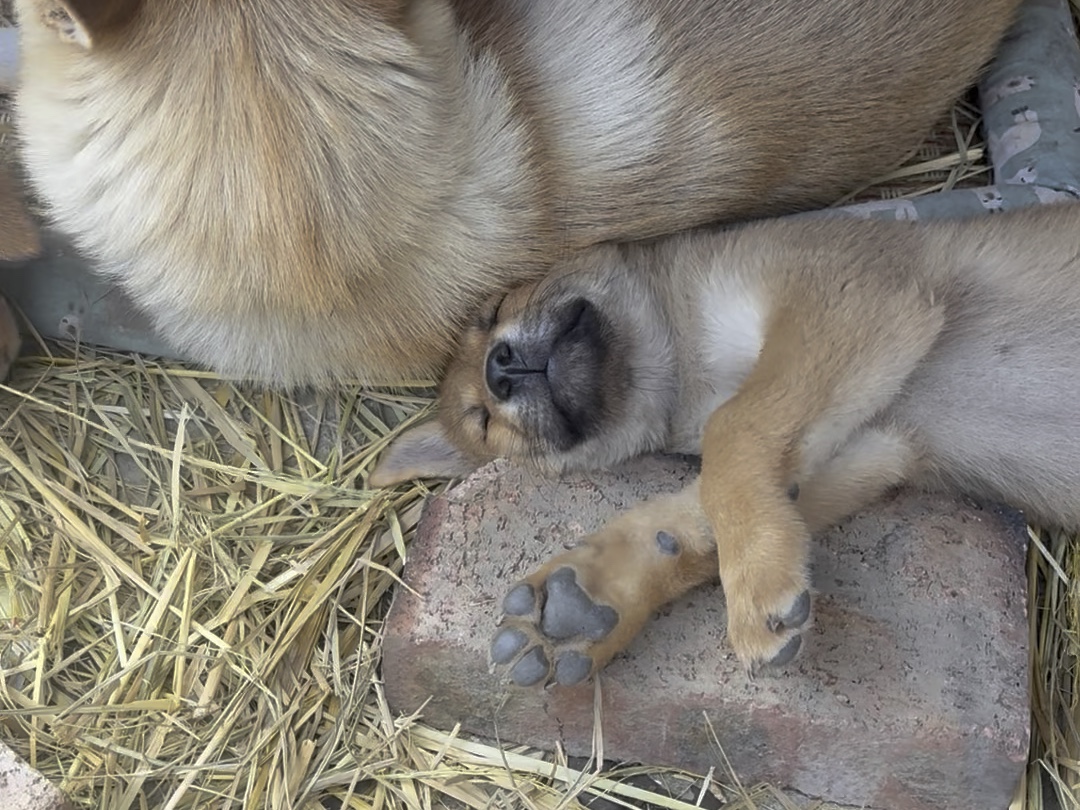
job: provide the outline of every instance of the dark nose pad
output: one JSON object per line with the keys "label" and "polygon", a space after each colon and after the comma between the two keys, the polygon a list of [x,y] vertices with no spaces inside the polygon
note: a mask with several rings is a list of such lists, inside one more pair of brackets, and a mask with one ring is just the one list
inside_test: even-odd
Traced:
{"label": "dark nose pad", "polygon": [[509,370],[513,362],[513,351],[506,341],[501,341],[492,347],[487,356],[485,367],[485,380],[488,388],[492,395],[500,401],[506,401],[512,395],[512,377]]}

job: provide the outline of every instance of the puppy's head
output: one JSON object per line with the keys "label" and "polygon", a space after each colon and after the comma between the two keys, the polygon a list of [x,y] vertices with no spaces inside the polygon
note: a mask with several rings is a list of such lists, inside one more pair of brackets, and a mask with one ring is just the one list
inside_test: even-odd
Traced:
{"label": "puppy's head", "polygon": [[546,468],[567,466],[566,461],[622,417],[628,392],[629,372],[626,362],[633,338],[615,318],[571,283],[526,286],[488,302],[475,322],[466,328],[440,389],[439,418],[451,442],[477,458],[507,457]]}
{"label": "puppy's head", "polygon": [[391,447],[370,480],[380,486],[418,476],[457,476],[500,456],[549,474],[605,466],[654,447],[667,425],[664,416],[674,390],[669,333],[649,289],[627,271],[614,248],[590,251],[589,261],[580,260],[540,281],[492,298],[464,330],[439,390],[438,421],[407,433]]}

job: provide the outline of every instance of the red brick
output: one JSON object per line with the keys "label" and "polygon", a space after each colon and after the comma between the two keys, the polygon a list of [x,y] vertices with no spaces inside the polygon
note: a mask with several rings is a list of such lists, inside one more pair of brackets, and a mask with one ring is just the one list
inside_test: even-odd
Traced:
{"label": "red brick", "polygon": [[[1025,762],[1028,734],[1027,671],[1023,520],[1013,511],[940,497],[901,495],[843,524],[815,543],[815,624],[795,665],[749,683],[725,642],[724,602],[719,587],[702,588],[664,611],[601,675],[604,751],[606,758],[726,773],[717,743],[743,783],[765,780],[834,802],[895,810],[1006,809]],[[550,749],[559,742],[570,755],[588,755],[593,735],[593,686],[537,691],[506,687],[488,668],[487,648],[505,591],[516,579],[620,510],[655,492],[677,490],[694,472],[677,459],[642,459],[615,472],[549,482],[496,462],[429,504],[411,548],[404,580],[420,597],[400,588],[387,621],[382,664],[387,696],[396,712],[411,713],[425,703],[424,722],[447,729],[457,722],[473,733]]]}

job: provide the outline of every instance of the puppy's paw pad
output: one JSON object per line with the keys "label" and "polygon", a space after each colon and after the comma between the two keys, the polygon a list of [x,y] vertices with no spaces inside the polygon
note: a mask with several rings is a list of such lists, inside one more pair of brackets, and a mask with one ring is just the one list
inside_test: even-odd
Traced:
{"label": "puppy's paw pad", "polygon": [[618,613],[610,606],[596,604],[584,589],[578,585],[575,571],[568,567],[562,567],[549,576],[545,585],[547,593],[540,624],[542,632],[550,639],[562,641],[579,637],[583,637],[591,641],[599,641],[609,634],[619,622]]}
{"label": "puppy's paw pad", "polygon": [[539,647],[533,647],[526,652],[521,657],[510,669],[509,676],[514,683],[520,686],[532,686],[545,681],[548,677],[551,669],[549,661],[543,650]]}
{"label": "puppy's paw pad", "polygon": [[555,668],[555,679],[558,684],[566,686],[574,685],[583,681],[589,676],[593,667],[593,662],[591,658],[577,651],[568,651],[558,657]]}
{"label": "puppy's paw pad", "polygon": [[737,649],[737,654],[751,676],[762,674],[764,671],[781,668],[789,664],[797,658],[803,645],[803,635],[801,630],[790,630],[782,635],[771,634],[770,638],[761,639],[754,652]]}
{"label": "puppy's paw pad", "polygon": [[802,644],[802,637],[800,633],[791,637],[780,649],[773,657],[763,663],[762,666],[767,667],[781,667],[793,661],[800,651]]}
{"label": "puppy's paw pad", "polygon": [[596,601],[581,584],[581,573],[572,566],[562,564],[545,576],[541,575],[513,586],[503,601],[504,617],[490,644],[490,659],[495,668],[503,670],[514,684],[524,687],[552,683],[569,686],[586,681],[596,668],[598,661],[605,662],[612,653],[597,650],[596,645],[602,646],[620,622],[620,613],[614,608]]}
{"label": "puppy's paw pad", "polygon": [[490,655],[493,662],[499,665],[508,664],[529,645],[529,637],[522,630],[514,628],[503,628],[498,631],[491,642]]}
{"label": "puppy's paw pad", "polygon": [[507,615],[516,616],[523,616],[531,614],[536,609],[536,595],[533,587],[527,583],[521,583],[512,589],[503,600],[503,610]]}
{"label": "puppy's paw pad", "polygon": [[810,617],[811,607],[811,598],[808,590],[804,590],[794,599],[788,608],[779,614],[773,614],[769,616],[766,623],[769,630],[774,633],[781,633],[789,629],[797,629],[803,626]]}

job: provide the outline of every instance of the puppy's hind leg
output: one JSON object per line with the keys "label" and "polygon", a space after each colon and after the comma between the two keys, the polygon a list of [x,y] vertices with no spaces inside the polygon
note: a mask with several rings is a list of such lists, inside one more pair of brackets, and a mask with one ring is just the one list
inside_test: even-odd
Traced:
{"label": "puppy's hind leg", "polygon": [[858,431],[838,452],[788,490],[810,534],[829,527],[874,501],[909,478],[917,460],[917,451],[906,436],[897,431],[878,427]]}

